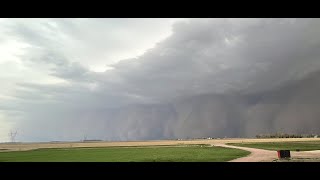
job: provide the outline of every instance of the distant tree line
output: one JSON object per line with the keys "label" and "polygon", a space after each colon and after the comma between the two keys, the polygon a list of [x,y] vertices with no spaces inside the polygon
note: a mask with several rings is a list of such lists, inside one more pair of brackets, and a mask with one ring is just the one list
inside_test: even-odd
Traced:
{"label": "distant tree line", "polygon": [[96,139],[85,139],[81,141],[86,142],[98,141],[102,141],[104,140]]}
{"label": "distant tree line", "polygon": [[273,134],[262,134],[256,135],[256,138],[316,138],[320,137],[319,135],[315,134],[294,134],[280,133],[277,133]]}

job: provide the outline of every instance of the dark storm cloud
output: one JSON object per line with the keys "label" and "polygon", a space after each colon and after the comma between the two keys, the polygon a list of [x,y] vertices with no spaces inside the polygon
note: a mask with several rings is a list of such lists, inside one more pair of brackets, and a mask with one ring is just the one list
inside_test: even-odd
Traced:
{"label": "dark storm cloud", "polygon": [[27,39],[33,50],[21,57],[35,64],[41,63],[50,66],[50,74],[68,81],[59,85],[41,85],[33,83],[20,84],[16,94],[16,106],[24,110],[25,115],[17,120],[19,128],[24,129],[25,140],[36,139],[41,136],[45,139],[80,139],[85,133],[95,138],[118,140],[151,139],[212,136],[219,137],[242,137],[253,136],[259,133],[275,132],[282,129],[294,133],[319,132],[318,111],[318,76],[316,72],[320,70],[319,52],[320,44],[320,21],[316,19],[192,19],[186,22],[179,22],[174,25],[172,35],[138,57],[121,61],[113,65],[114,69],[99,73],[93,72],[84,66],[65,56],[61,50],[56,50],[54,45],[46,46],[46,41],[55,42],[44,37],[39,37],[33,32],[24,28],[17,28],[16,33]]}

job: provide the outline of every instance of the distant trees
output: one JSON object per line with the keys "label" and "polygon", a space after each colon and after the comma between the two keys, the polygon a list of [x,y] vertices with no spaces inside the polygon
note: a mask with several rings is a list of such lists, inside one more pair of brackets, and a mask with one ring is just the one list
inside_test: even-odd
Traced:
{"label": "distant trees", "polygon": [[277,133],[273,134],[262,134],[256,135],[256,138],[308,138],[319,137],[319,135],[313,134],[294,134],[280,133]]}

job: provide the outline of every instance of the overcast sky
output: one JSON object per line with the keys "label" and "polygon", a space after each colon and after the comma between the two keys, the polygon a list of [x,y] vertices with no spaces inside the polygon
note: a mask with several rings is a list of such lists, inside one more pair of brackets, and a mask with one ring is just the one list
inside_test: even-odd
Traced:
{"label": "overcast sky", "polygon": [[[176,138],[176,134],[160,132],[153,134],[151,130],[154,126],[163,127],[164,123],[160,120],[151,124],[141,125],[138,133],[136,122],[140,120],[139,110],[132,109],[138,118],[131,120],[127,116],[123,118],[113,115],[116,110],[123,110],[129,106],[142,104],[150,107],[154,105],[174,104],[184,99],[206,94],[242,94],[259,93],[272,90],[294,80],[302,79],[312,72],[317,72],[320,67],[320,21],[316,19],[148,19],[0,19],[0,142],[8,141],[8,131],[18,130],[17,141],[79,140],[85,133],[94,138],[113,140],[127,140],[129,135],[142,139],[171,137]],[[168,120],[169,124],[176,120]],[[100,127],[102,121],[105,127]],[[158,117],[164,116],[159,113]]]}

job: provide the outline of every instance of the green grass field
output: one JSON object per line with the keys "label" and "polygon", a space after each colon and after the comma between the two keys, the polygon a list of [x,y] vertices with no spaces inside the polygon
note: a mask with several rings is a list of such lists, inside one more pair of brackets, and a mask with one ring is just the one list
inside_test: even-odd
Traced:
{"label": "green grass field", "polygon": [[320,150],[320,141],[306,141],[302,142],[272,142],[254,143],[229,143],[230,145],[246,147],[250,147],[254,148],[270,150],[279,150],[304,151],[316,150]]}
{"label": "green grass field", "polygon": [[42,149],[27,151],[5,152],[0,152],[0,162],[222,162],[249,155],[250,153],[246,151],[219,147],[193,146],[187,147],[119,147],[97,148],[79,148],[57,149]]}

